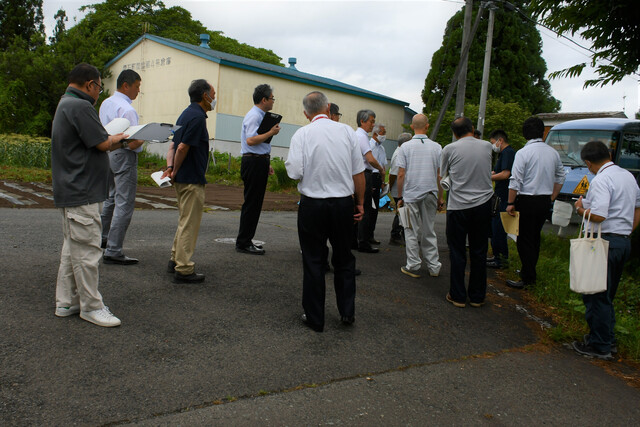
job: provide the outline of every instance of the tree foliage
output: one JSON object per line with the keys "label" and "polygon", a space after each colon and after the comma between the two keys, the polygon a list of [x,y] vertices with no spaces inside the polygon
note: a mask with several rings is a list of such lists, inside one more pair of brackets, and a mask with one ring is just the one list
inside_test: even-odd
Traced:
{"label": "tree foliage", "polygon": [[[530,111],[525,109],[519,104],[515,102],[505,103],[496,98],[488,98],[486,105],[486,115],[483,139],[488,140],[490,133],[495,130],[500,129],[504,130],[508,135],[510,145],[516,149],[521,148],[526,142],[522,134],[522,124],[531,115]],[[446,112],[442,125],[435,140],[443,146],[452,142],[452,133],[449,126],[454,119],[455,113],[452,109]],[[477,117],[479,110],[479,104],[465,104],[465,115],[469,117]],[[429,122],[434,124],[440,111],[433,110],[429,116]]]}
{"label": "tree foliage", "polygon": [[[618,82],[627,75],[637,74],[640,66],[640,8],[637,0],[577,0],[573,1],[539,0],[530,0],[528,8],[533,17],[540,20],[545,25],[561,34],[579,35],[592,43],[592,52],[590,66],[594,68],[598,78],[585,80],[584,86],[602,86]],[[588,64],[581,63],[560,71],[553,72],[550,77],[579,77]]]}
{"label": "tree foliage", "polygon": [[32,37],[44,31],[42,7],[42,0],[0,0],[0,50],[5,50],[15,37],[20,38],[28,42],[28,48],[35,48],[39,39],[37,38],[32,41]]}
{"label": "tree foliage", "polygon": [[104,72],[104,65],[146,32],[186,43],[199,44],[199,34],[206,33],[210,35],[213,49],[282,66],[281,59],[271,50],[256,48],[224,36],[222,32],[209,30],[196,20],[192,19],[190,12],[180,7],[166,8],[161,0],[110,0],[80,8],[87,15],[75,25],[68,29],[66,12],[61,9],[55,14],[56,24],[48,44],[44,34],[42,0],[0,0],[0,112],[0,133],[20,133],[36,135],[49,135],[51,123],[58,102],[67,85],[68,72],[78,63],[85,62],[94,65]]}
{"label": "tree foliage", "polygon": [[[515,12],[506,10],[499,6],[495,13],[495,19],[488,93],[490,97],[500,99],[506,103],[517,103],[523,109],[533,113],[546,112],[557,112],[560,108],[560,102],[552,96],[550,83],[544,78],[547,68],[546,63],[542,57],[542,43],[540,35],[534,24]],[[464,10],[460,10],[448,21],[441,48],[434,53],[422,95],[426,113],[439,111],[459,60],[462,44]],[[488,22],[488,14],[486,10],[473,40],[469,54],[465,99],[465,103],[479,105]],[[475,2],[474,19],[477,13],[479,2]],[[465,116],[472,117],[469,113],[465,112]],[[522,3],[521,0],[513,3]]]}

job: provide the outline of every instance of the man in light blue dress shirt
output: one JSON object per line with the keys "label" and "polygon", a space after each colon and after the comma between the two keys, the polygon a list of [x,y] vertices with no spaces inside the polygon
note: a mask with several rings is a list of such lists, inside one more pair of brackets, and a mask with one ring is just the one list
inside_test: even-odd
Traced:
{"label": "man in light blue dress shirt", "polygon": [[[109,152],[110,170],[110,180],[109,197],[104,202],[101,216],[102,222],[102,246],[105,250],[103,258],[104,263],[109,264],[129,265],[137,263],[138,259],[126,256],[123,251],[123,245],[126,232],[131,221],[134,210],[137,185],[137,155],[142,149],[143,140],[130,141],[127,147]],[[141,77],[137,72],[128,69],[122,71],[117,80],[117,91],[101,104],[99,116],[103,126],[117,118],[126,118],[132,127],[138,125],[138,114],[131,104],[137,97],[140,91]]]}

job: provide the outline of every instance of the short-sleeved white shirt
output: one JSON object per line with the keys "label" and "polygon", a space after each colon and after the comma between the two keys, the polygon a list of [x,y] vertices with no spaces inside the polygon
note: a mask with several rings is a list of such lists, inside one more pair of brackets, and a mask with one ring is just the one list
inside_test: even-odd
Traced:
{"label": "short-sleeved white shirt", "polygon": [[[370,147],[373,155],[376,160],[382,167],[386,167],[387,163],[386,153],[385,149],[383,145],[378,143],[375,139],[371,138],[369,142]],[[380,173],[376,168],[372,171],[375,173]]]}
{"label": "short-sleeved white shirt", "polygon": [[266,113],[261,109],[254,105],[251,109],[245,116],[242,123],[241,136],[241,154],[250,153],[263,155],[264,154],[270,154],[271,150],[271,144],[267,143],[262,143],[250,146],[247,142],[247,138],[248,138],[258,135],[257,131]]}
{"label": "short-sleeved white shirt", "polygon": [[628,171],[612,163],[608,162],[600,168],[591,182],[586,196],[583,200],[584,209],[591,209],[591,213],[605,218],[602,224],[602,233],[612,233],[624,235],[630,235],[632,231],[635,208],[640,208],[640,189],[633,175]]}
{"label": "short-sleeved white shirt", "polygon": [[[122,92],[116,91],[113,95],[103,101],[100,107],[99,114],[100,120],[103,125],[106,125],[116,118],[126,118],[129,122],[131,126],[137,126],[139,123],[139,117],[132,105],[132,100]],[[134,150],[137,154],[144,148],[141,146]]]}
{"label": "short-sleeved white shirt", "polygon": [[[397,165],[397,158],[399,151],[401,147],[397,147],[394,151],[392,155],[391,160],[389,164],[389,176],[393,175],[398,176],[399,167]],[[397,178],[390,187],[389,191],[392,197],[397,198]]]}
{"label": "short-sleeved white shirt", "polygon": [[369,137],[366,131],[359,127],[355,132],[359,146],[361,150],[361,154],[364,162],[365,168],[371,171],[374,169],[365,158],[366,153],[371,151],[369,143]]}
{"label": "short-sleeved white shirt", "polygon": [[288,174],[291,178],[300,180],[298,187],[299,192],[308,197],[322,199],[351,196],[354,192],[353,176],[365,170],[360,147],[356,139],[355,133],[352,128],[345,124],[332,121],[324,113],[314,117],[311,123],[297,130],[292,138],[287,159],[285,165]]}
{"label": "short-sleeved white shirt", "polygon": [[509,183],[509,189],[517,190],[518,194],[527,195],[552,195],[554,183],[563,184],[565,179],[565,171],[557,151],[545,143],[540,139],[534,139],[527,142],[523,148],[517,151],[511,171],[511,175]]}

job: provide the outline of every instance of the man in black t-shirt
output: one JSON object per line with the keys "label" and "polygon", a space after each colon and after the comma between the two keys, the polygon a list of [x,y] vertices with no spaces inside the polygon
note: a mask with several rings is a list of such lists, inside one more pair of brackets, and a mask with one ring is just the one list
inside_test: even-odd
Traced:
{"label": "man in black t-shirt", "polygon": [[[511,170],[515,156],[515,150],[509,145],[507,135],[504,130],[499,129],[494,131],[490,135],[490,142],[492,143],[494,151],[499,153],[498,158],[493,169],[491,178],[495,183],[494,193],[500,198],[499,212],[505,212],[507,207],[509,179],[511,175]],[[508,262],[508,254],[507,235],[503,227],[500,216],[492,217],[491,242],[494,258],[487,261],[487,266],[493,268],[503,268]]]}
{"label": "man in black t-shirt", "polygon": [[179,220],[171,252],[171,258],[168,265],[168,272],[174,274],[174,283],[198,283],[204,281],[205,275],[195,272],[195,264],[191,259],[195,249],[204,207],[205,192],[204,188],[206,183],[205,173],[207,169],[209,152],[209,136],[206,125],[207,113],[215,108],[215,89],[204,79],[193,80],[188,90],[191,103],[182,113],[176,123],[181,128],[176,131],[167,156],[167,170],[163,176],[171,175],[177,197],[179,213]]}

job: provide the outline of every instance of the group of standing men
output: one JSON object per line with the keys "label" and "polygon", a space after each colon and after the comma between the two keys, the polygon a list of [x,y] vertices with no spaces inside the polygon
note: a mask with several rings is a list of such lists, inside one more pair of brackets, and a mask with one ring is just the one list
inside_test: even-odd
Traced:
{"label": "group of standing men", "polygon": [[[428,118],[418,113],[411,122],[414,135],[402,134],[391,161],[390,182],[398,207],[406,207],[408,220],[401,228],[394,217],[391,243],[406,242],[407,263],[400,271],[417,279],[423,256],[430,276],[438,276],[441,269],[434,226],[436,211],[444,209],[443,182],[448,181],[446,236],[450,251],[450,287],[445,299],[457,307],[484,305],[486,294],[486,266],[501,268],[509,260],[505,234],[499,219],[491,219],[492,181],[496,181],[495,192],[502,200],[499,211],[520,212],[520,233],[516,243],[522,263],[521,281],[506,281],[509,286],[522,289],[535,283],[541,229],[564,181],[564,171],[557,152],[542,141],[544,126],[538,117],[527,118],[522,129],[528,144],[517,153],[509,146],[506,133],[500,129],[490,134],[491,143],[476,138],[469,118],[457,118],[450,126],[457,140],[443,148],[427,137]],[[102,104],[99,116],[93,107],[103,90],[99,70],[88,64],[78,64],[69,75],[69,85],[57,108],[52,127],[52,173],[55,205],[62,210],[64,239],[56,289],[56,316],[76,315],[96,325],[110,327],[121,323],[104,304],[98,289],[98,266],[101,256],[105,263],[127,265],[139,262],[123,253],[123,240],[133,212],[137,177],[137,156],[143,141],[130,141],[125,134],[109,135],[103,126],[121,116],[135,126],[139,119],[131,104],[140,91],[141,77],[131,69],[123,71],[117,81],[117,92]],[[298,230],[303,262],[303,322],[315,331],[323,331],[327,240],[332,244],[336,295],[342,323],[349,325],[355,321],[355,260],[351,248],[368,253],[378,252],[374,235],[380,191],[385,183],[386,154],[382,145],[387,135],[385,125],[375,124],[375,112],[363,109],[357,113],[357,131],[339,122],[341,114],[321,92],[310,92],[303,100],[304,114],[311,123],[295,132],[285,166],[290,177],[299,180],[300,202]],[[604,235],[610,242],[607,292],[584,297],[590,333],[573,347],[580,353],[607,359],[615,346],[613,300],[630,248],[629,236],[640,221],[640,190],[631,175],[609,161],[607,147],[601,142],[589,142],[580,155],[595,176],[587,197],[576,202],[577,213],[590,212],[594,221],[603,223]],[[207,113],[216,107],[216,91],[210,83],[202,79],[193,81],[188,90],[190,103],[177,120],[179,127],[168,150],[166,175],[171,177],[177,195],[179,219],[167,269],[177,283],[195,283],[205,281],[192,261],[204,206],[204,187],[209,155],[209,136],[206,126]],[[258,127],[275,102],[271,86],[264,84],[254,89],[254,105],[242,122],[241,174],[245,189],[236,250],[243,254],[264,255],[264,248],[253,242],[271,169],[269,138],[280,132],[279,124],[258,135]],[[465,286],[467,241],[470,261],[469,285]],[[494,258],[486,259],[490,229]],[[492,154],[500,153],[491,173]]]}

